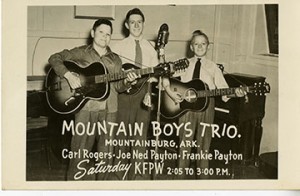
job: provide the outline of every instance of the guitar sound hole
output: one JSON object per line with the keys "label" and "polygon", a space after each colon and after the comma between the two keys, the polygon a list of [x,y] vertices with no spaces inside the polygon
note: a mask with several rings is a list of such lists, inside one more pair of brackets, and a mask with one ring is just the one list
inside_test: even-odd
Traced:
{"label": "guitar sound hole", "polygon": [[192,103],[197,101],[197,95],[195,90],[193,89],[189,89],[185,91],[184,98],[186,101]]}

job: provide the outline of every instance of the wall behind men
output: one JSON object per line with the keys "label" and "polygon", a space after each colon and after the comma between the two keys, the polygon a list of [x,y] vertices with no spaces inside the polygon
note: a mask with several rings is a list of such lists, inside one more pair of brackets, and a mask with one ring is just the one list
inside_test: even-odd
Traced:
{"label": "wall behind men", "polygon": [[[268,53],[267,44],[265,17],[263,5],[182,5],[170,6],[172,5],[150,6],[140,5],[139,8],[144,12],[146,19],[146,24],[144,32],[144,37],[149,40],[155,41],[157,36],[160,25],[164,23],[168,24],[170,33],[169,42],[165,48],[166,60],[171,61],[188,56],[188,42],[192,32],[197,29],[201,29],[209,36],[211,45],[208,55],[209,58],[216,62],[221,63],[225,66],[225,71],[230,73],[237,72],[265,76],[270,84],[272,89],[271,94],[267,95],[266,116],[263,121],[264,131],[261,146],[261,152],[278,151],[278,58],[265,56],[260,54]],[[74,6],[36,6],[32,7],[28,7],[28,44],[27,75],[45,75],[49,67],[47,61],[50,55],[61,50],[85,44],[95,19],[78,19],[74,17]],[[127,11],[137,6],[125,5],[127,6],[115,6],[115,19],[112,21],[114,30],[112,38],[112,42],[116,42],[125,37],[123,24]]]}
{"label": "wall behind men", "polygon": [[[65,48],[71,48],[85,43],[95,19],[78,19],[74,18],[74,6],[50,6],[36,7],[28,7],[28,58],[27,67],[28,75],[45,75],[44,67],[47,62],[48,57],[55,51],[59,51]],[[164,22],[168,24],[170,33],[169,42],[166,46],[166,59],[169,61],[178,59],[186,56],[187,42],[192,32],[196,29],[202,29],[212,38],[214,30],[214,17],[215,5],[199,6],[173,6],[163,5],[161,6],[138,6],[144,12],[146,19],[144,34],[145,38],[155,41],[160,27]],[[115,6],[115,19],[112,20],[114,31],[113,30],[112,42],[120,40],[126,36],[124,33],[124,20],[127,12],[136,6]]]}

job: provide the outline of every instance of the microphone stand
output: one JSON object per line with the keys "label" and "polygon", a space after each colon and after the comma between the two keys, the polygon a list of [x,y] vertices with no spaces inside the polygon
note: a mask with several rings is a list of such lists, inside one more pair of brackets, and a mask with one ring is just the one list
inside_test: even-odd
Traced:
{"label": "microphone stand", "polygon": [[[160,122],[160,118],[161,112],[160,114],[161,100],[162,82],[162,76],[159,76],[158,85],[158,97],[157,112],[157,122]],[[158,53],[159,51],[159,63],[162,64],[160,63],[165,63],[165,60],[164,47],[160,47]]]}
{"label": "microphone stand", "polygon": [[[162,76],[159,76],[158,81],[158,98],[156,119],[159,124],[160,122],[160,118],[161,112],[160,114],[161,103],[161,99],[162,83]],[[159,59],[159,63],[165,63],[165,55],[164,46],[162,46],[158,49]],[[159,138],[159,137],[157,134],[155,138],[156,144],[158,144]],[[155,148],[155,152],[157,155],[158,151],[158,145],[156,145]],[[157,175],[154,171],[153,179],[155,180]],[[155,160],[155,162],[156,164],[158,160]]]}

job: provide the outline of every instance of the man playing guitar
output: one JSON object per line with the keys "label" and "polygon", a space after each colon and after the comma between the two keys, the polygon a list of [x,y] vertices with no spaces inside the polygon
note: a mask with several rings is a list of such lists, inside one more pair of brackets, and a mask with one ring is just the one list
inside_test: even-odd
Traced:
{"label": "man playing guitar", "polygon": [[[111,39],[112,29],[112,23],[108,20],[104,19],[100,19],[95,22],[91,31],[91,36],[93,39],[92,44],[74,48],[70,50],[64,50],[61,52],[53,54],[49,59],[49,62],[58,76],[67,80],[71,89],[75,89],[80,88],[82,82],[76,74],[70,72],[64,64],[64,61],[73,61],[82,66],[83,68],[95,62],[99,62],[105,66],[109,73],[113,73],[120,72],[122,63],[118,55],[112,52],[108,46]],[[82,123],[86,126],[89,123],[93,124],[99,121],[116,122],[118,106],[117,101],[118,97],[118,93],[127,90],[136,79],[138,76],[134,73],[128,72],[127,76],[125,79],[110,83],[110,92],[108,98],[104,100],[90,100],[82,107],[80,111],[75,114],[75,124]],[[105,137],[113,137],[106,134],[99,136],[98,134],[88,135],[86,133],[83,135],[73,135],[71,143],[71,151],[77,152],[84,149],[91,151],[96,141],[97,143],[97,151],[102,152],[113,153],[113,147],[104,145],[105,139],[113,139]],[[68,180],[74,180],[74,175],[78,170],[77,165],[81,162],[82,157],[70,159],[67,177]],[[96,176],[96,179],[101,180],[109,179],[109,175],[101,173]],[[112,159],[104,160],[106,164],[111,164]],[[78,129],[82,128],[80,125]]]}
{"label": "man playing guitar", "polygon": [[[182,82],[188,82],[194,79],[200,79],[207,84],[209,89],[222,88],[229,88],[220,69],[218,68],[217,64],[213,62],[206,58],[207,50],[208,52],[209,41],[208,36],[200,30],[196,30],[193,34],[190,43],[190,50],[194,53],[194,57],[188,59],[190,63],[188,67],[185,72],[180,72],[180,77]],[[214,119],[214,98],[210,96],[207,108],[203,111],[189,111],[182,115],[179,119],[179,124],[184,123],[191,122],[190,127],[193,131],[192,135],[188,137],[184,134],[179,134],[179,142],[186,141],[197,141],[197,145],[200,145],[197,149],[197,153],[208,153],[211,141],[212,135],[211,128],[206,128],[205,134],[203,136],[202,133],[203,127],[199,124],[202,122],[212,124]],[[164,77],[163,81],[163,85],[165,89],[167,94],[175,103],[179,104],[183,100],[183,95],[176,91],[175,91],[170,88],[170,80]],[[179,151],[181,156],[178,160],[178,168],[190,168],[190,159],[183,159],[182,153],[183,151],[190,153],[191,151],[191,147],[181,147]],[[199,168],[209,168],[209,160],[197,160],[196,167]],[[245,95],[244,91],[237,89],[234,96],[240,97]],[[229,98],[223,95],[222,100],[226,102]],[[179,175],[178,178],[185,178],[185,175]],[[208,177],[206,176],[200,175],[197,177],[201,178]]]}

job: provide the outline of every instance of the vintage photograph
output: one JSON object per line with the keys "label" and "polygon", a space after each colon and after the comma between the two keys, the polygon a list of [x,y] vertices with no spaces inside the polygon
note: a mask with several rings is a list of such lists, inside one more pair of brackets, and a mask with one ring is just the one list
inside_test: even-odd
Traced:
{"label": "vintage photograph", "polygon": [[279,35],[278,20],[279,16],[278,4],[246,4],[183,5],[170,4],[166,5],[101,5],[27,6],[27,65],[26,132],[26,181],[144,181],[209,180],[278,179],[278,87]]}

